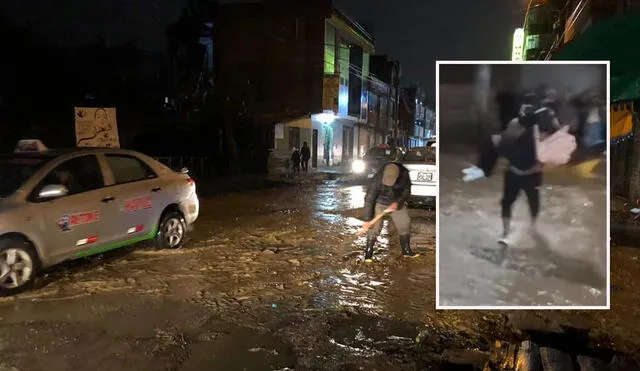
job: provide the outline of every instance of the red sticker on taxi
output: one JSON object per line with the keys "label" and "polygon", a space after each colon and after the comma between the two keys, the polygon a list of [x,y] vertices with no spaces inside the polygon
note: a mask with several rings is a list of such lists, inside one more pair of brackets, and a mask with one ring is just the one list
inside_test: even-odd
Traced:
{"label": "red sticker on taxi", "polygon": [[63,231],[69,231],[73,227],[93,223],[99,221],[101,216],[99,211],[96,210],[94,211],[73,213],[73,214],[64,215],[58,219],[57,224],[59,228]]}
{"label": "red sticker on taxi", "polygon": [[123,211],[128,212],[134,212],[139,210],[148,209],[152,207],[152,198],[149,196],[144,196],[142,197],[138,197],[127,199],[124,202],[123,207]]}

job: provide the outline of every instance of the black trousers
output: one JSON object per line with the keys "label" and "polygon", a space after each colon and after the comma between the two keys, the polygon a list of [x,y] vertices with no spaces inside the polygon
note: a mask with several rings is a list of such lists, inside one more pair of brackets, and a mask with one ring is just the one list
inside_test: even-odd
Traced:
{"label": "black trousers", "polygon": [[307,171],[308,173],[308,167],[309,161],[308,159],[306,160],[303,159],[301,162],[302,167],[302,171],[306,173]]}
{"label": "black trousers", "polygon": [[540,193],[539,188],[542,182],[542,173],[540,172],[528,175],[519,175],[507,169],[504,179],[504,183],[503,196],[501,201],[502,213],[502,218],[511,218],[512,214],[513,205],[517,199],[522,190],[527,196],[531,217],[535,219],[538,215],[540,210]]}

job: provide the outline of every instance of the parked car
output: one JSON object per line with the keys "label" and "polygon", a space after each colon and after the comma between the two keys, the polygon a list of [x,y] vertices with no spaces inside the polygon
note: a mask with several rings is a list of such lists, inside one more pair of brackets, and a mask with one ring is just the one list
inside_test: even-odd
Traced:
{"label": "parked car", "polygon": [[48,149],[39,140],[21,140],[13,153],[0,155],[0,294],[14,294],[26,288],[42,269],[64,261],[88,256],[146,240],[154,240],[158,248],[177,248],[183,245],[186,232],[199,216],[199,205],[195,182],[189,177],[186,169],[176,172],[147,156],[130,150],[103,148],[75,148],[66,150]]}
{"label": "parked car", "polygon": [[363,157],[364,158],[352,161],[352,173],[359,177],[372,178],[379,169],[387,162],[397,160],[401,157],[403,152],[400,149],[383,144],[369,149]]}
{"label": "parked car", "polygon": [[436,154],[435,141],[428,147],[419,147],[409,149],[404,155],[402,159],[402,163],[409,171],[410,178],[412,183],[410,201],[435,206],[435,202],[437,194],[437,181]]}

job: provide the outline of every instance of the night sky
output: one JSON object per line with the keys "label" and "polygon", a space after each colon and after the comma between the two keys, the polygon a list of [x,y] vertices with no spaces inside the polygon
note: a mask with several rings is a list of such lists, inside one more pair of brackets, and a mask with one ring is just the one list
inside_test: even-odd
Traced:
{"label": "night sky", "polygon": [[[526,0],[335,0],[335,4],[351,16],[364,24],[372,25],[377,47],[377,53],[389,55],[402,63],[404,84],[416,82],[425,88],[432,101],[435,95],[435,60],[510,60],[512,31],[522,23]],[[157,50],[165,50],[165,27],[179,17],[185,0],[63,0],[3,0],[5,14],[23,24],[33,24],[43,34],[61,43],[89,42],[101,33],[110,35],[108,40],[115,44],[130,41],[141,47]]]}
{"label": "night sky", "polygon": [[365,24],[372,24],[378,54],[388,54],[401,62],[403,71],[402,83],[407,84],[415,81],[425,89],[432,100],[435,96],[435,60],[511,60],[512,32],[522,24],[526,2],[521,0],[335,0],[335,4],[354,18]]}

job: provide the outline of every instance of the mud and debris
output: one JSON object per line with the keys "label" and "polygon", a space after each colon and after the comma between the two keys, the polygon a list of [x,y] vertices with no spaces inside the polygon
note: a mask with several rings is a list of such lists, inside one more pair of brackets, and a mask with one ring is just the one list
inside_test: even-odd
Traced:
{"label": "mud and debris", "polygon": [[[477,364],[488,356],[497,338],[515,344],[534,337],[532,330],[567,333],[569,327],[581,329],[589,348],[610,349],[631,359],[640,349],[640,326],[635,325],[640,290],[634,279],[640,276],[636,250],[619,247],[612,252],[612,283],[621,288],[612,294],[612,311],[533,312],[435,311],[435,211],[423,208],[411,208],[413,247],[423,255],[417,259],[403,259],[392,224],[385,224],[376,253],[380,261],[368,266],[361,261],[364,240],[355,237],[363,207],[364,187],[338,180],[309,182],[299,186],[204,198],[201,217],[185,248],[157,251],[144,244],[50,269],[32,291],[13,297],[0,299],[0,370],[205,370],[324,370],[375,369],[382,370],[449,369],[462,362]],[[537,339],[539,346],[551,346]]]}

